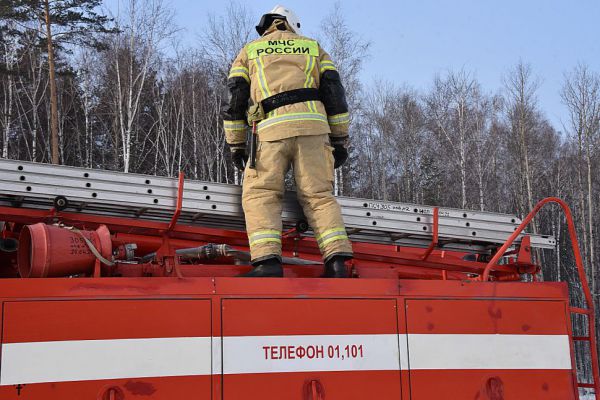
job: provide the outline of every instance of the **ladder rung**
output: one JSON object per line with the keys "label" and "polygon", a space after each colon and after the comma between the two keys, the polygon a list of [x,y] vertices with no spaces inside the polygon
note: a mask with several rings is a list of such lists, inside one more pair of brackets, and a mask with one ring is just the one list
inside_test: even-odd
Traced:
{"label": "ladder rung", "polygon": [[574,307],[570,307],[570,312],[573,313],[578,314],[589,315],[591,310],[582,308]]}
{"label": "ladder rung", "polygon": [[582,383],[578,382],[577,385],[578,387],[585,388],[595,388],[595,384],[593,383]]}
{"label": "ladder rung", "polygon": [[592,339],[588,336],[575,336],[571,339],[574,341],[589,341]]}

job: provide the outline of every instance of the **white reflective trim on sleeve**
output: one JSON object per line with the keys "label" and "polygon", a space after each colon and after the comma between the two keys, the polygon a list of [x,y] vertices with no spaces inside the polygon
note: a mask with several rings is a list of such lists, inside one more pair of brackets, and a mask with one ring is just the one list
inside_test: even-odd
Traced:
{"label": "white reflective trim on sleeve", "polygon": [[230,79],[234,77],[241,77],[249,83],[250,83],[249,72],[247,68],[243,67],[236,67],[231,69],[229,74],[228,79]]}
{"label": "white reflective trim on sleeve", "polygon": [[211,375],[211,357],[212,353],[210,337],[176,337],[168,338],[57,341],[45,342],[10,343],[2,344],[2,356],[0,368],[0,385],[26,384],[35,383],[149,377],[202,375]]}
{"label": "white reflective trim on sleeve", "polygon": [[343,113],[341,114],[334,115],[332,116],[328,116],[328,123],[331,125],[338,125],[346,123],[349,123],[350,121],[349,113]]}
{"label": "white reflective trim on sleeve", "polygon": [[321,74],[327,70],[330,70],[337,71],[337,70],[334,63],[332,61],[328,60],[323,60],[321,61],[320,72]]}
{"label": "white reflective trim on sleeve", "polygon": [[489,369],[494,370],[518,369],[522,370],[537,369],[549,369],[554,370],[571,369],[571,355],[568,335],[522,335],[500,334],[408,334],[409,358],[410,370],[454,370],[458,369],[473,370]]}

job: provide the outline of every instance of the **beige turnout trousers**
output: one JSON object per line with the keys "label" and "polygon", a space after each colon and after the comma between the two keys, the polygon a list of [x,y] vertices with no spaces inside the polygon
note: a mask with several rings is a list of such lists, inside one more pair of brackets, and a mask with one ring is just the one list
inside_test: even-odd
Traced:
{"label": "beige turnout trousers", "polygon": [[339,206],[333,195],[334,167],[334,160],[328,134],[298,136],[272,141],[262,141],[258,143],[255,169],[246,168],[244,175],[242,203],[245,214],[247,231],[249,239],[252,261],[257,262],[275,256],[281,256],[282,210],[282,202],[284,191],[284,179],[287,171],[292,165],[297,189],[297,196],[308,222],[313,230],[321,252],[325,260],[335,254],[352,255],[352,248],[346,233]]}

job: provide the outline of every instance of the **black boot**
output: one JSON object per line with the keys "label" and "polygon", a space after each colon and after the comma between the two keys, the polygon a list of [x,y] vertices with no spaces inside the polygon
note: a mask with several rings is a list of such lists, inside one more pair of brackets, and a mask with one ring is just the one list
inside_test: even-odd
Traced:
{"label": "black boot", "polygon": [[254,268],[250,271],[239,276],[243,277],[283,277],[283,271],[281,263],[278,258],[270,258],[265,260],[257,262],[256,264],[252,263]]}
{"label": "black boot", "polygon": [[334,255],[325,262],[325,272],[323,277],[328,278],[346,278],[349,276],[345,265],[345,261],[350,258],[346,256]]}

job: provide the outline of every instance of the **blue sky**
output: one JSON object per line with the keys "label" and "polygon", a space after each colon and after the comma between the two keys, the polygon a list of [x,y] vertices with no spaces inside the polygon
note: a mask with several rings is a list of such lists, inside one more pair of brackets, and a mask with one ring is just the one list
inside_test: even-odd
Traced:
{"label": "blue sky", "polygon": [[[587,63],[593,70],[600,73],[600,0],[436,0],[387,0],[344,0],[341,4],[349,26],[360,36],[372,42],[371,55],[363,71],[363,78],[366,84],[375,79],[381,79],[422,90],[429,87],[435,74],[461,68],[474,73],[486,91],[495,92],[501,88],[503,75],[521,59],[530,64],[541,81],[538,97],[541,107],[557,129],[562,130],[562,123],[567,124],[567,114],[559,95],[564,72],[570,70],[579,62]],[[176,13],[176,21],[185,30],[180,33],[183,44],[193,46],[205,26],[208,13],[222,14],[227,4],[225,0],[173,0],[169,2]],[[281,0],[283,4],[291,8],[300,16],[304,34],[310,35],[318,30],[321,19],[334,7],[335,0]],[[240,1],[255,15],[257,21],[262,14],[273,8],[277,0]],[[117,0],[106,0],[110,8]]]}

